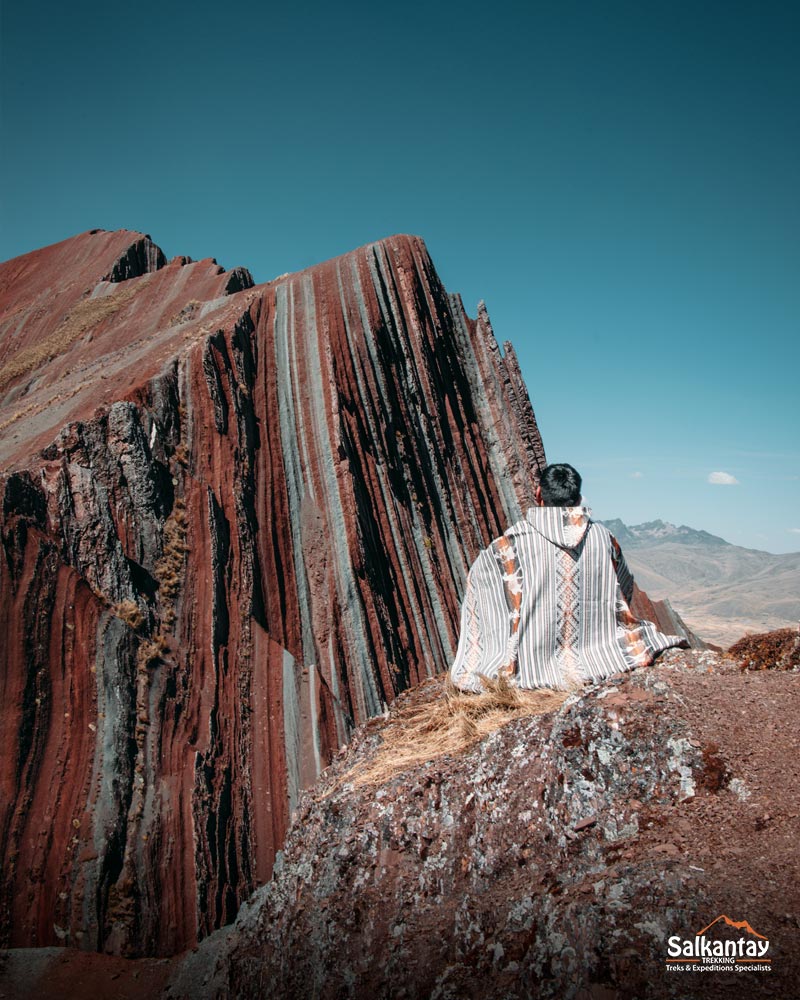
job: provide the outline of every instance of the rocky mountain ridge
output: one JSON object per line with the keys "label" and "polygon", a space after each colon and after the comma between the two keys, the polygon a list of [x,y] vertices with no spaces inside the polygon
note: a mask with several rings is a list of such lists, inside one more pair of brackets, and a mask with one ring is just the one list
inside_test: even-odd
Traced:
{"label": "rocky mountain ridge", "polygon": [[604,525],[609,528],[621,544],[629,547],[674,542],[690,545],[702,544],[720,546],[727,546],[731,544],[722,538],[700,529],[694,529],[684,525],[677,526],[659,519],[637,525],[629,526],[618,518],[602,521]]}
{"label": "rocky mountain ridge", "polygon": [[471,558],[527,506],[545,454],[512,346],[500,349],[482,304],[474,321],[442,286],[421,239],[395,236],[304,271],[255,287],[247,271],[165,254],[143,233],[92,231],[0,265],[0,628],[0,719],[4,749],[0,759],[0,942],[17,946],[63,944],[129,954],[172,954],[233,919],[240,903],[268,878],[297,799],[356,725],[381,711],[397,692],[445,668],[454,652],[463,583]]}
{"label": "rocky mountain ridge", "polygon": [[727,647],[747,633],[759,633],[797,625],[800,618],[800,553],[774,554],[737,546],[707,532],[684,526],[677,527],[659,520],[631,527],[616,519],[603,522],[618,538],[638,584],[654,598],[668,598],[679,614],[703,640]]}

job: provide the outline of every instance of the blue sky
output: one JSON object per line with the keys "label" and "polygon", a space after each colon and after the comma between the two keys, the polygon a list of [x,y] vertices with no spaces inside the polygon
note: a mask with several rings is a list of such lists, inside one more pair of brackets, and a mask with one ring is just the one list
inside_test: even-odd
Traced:
{"label": "blue sky", "polygon": [[124,8],[91,0],[74,3],[3,4],[0,13],[0,260],[94,227],[149,232],[169,255],[214,256],[227,267],[245,264],[259,281],[306,266],[397,231],[422,235],[449,290],[461,292],[469,313],[485,298],[498,338],[517,348],[550,460],[572,461],[584,475],[586,497],[598,516],[637,522],[659,518],[710,530],[738,544],[779,552],[800,550],[800,455],[797,382],[800,305],[800,4],[769,2],[604,2],[383,4],[141,3]]}

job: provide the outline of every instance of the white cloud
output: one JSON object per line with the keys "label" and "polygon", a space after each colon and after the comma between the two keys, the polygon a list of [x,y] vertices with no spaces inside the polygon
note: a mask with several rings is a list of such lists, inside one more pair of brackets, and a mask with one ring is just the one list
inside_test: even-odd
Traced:
{"label": "white cloud", "polygon": [[739,481],[732,475],[723,471],[712,471],[708,477],[708,483],[716,485],[739,485]]}
{"label": "white cloud", "polygon": [[800,528],[792,528],[788,529],[789,532],[795,534],[800,534]]}
{"label": "white cloud", "polygon": [[640,471],[636,471],[632,473],[631,472],[630,478],[635,479],[639,479],[643,478],[643,473]]}

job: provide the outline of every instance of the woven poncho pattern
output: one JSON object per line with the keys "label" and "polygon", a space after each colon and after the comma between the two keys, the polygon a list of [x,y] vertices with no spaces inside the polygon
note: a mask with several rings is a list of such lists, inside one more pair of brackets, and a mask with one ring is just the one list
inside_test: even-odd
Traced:
{"label": "woven poncho pattern", "polygon": [[662,634],[653,623],[635,618],[629,606],[633,591],[633,579],[615,537],[602,525],[592,521],[589,509],[584,507],[535,507],[478,555],[469,572],[462,609],[459,645],[451,670],[452,681],[465,690],[481,691],[481,676],[495,680],[502,672],[522,688],[564,688],[652,663],[656,654],[665,649],[686,644],[685,637]]}

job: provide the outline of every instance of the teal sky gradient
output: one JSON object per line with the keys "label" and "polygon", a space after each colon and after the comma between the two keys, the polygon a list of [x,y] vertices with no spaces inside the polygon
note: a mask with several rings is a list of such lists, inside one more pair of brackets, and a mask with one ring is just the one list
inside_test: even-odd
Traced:
{"label": "teal sky gradient", "polygon": [[[140,3],[122,10],[100,2],[16,4],[3,0],[0,10],[0,258],[5,259],[94,227],[148,231],[168,255],[214,256],[228,268],[243,263],[261,282],[399,231],[423,236],[448,290],[461,292],[469,313],[485,298],[498,337],[516,347],[550,459],[571,461],[584,475],[586,497],[598,516],[636,523],[658,517],[716,533],[737,544],[779,552],[800,550],[800,452],[797,390],[800,330],[800,4],[769,2],[605,2],[382,4]],[[737,485],[709,484],[711,472],[726,472]]]}

